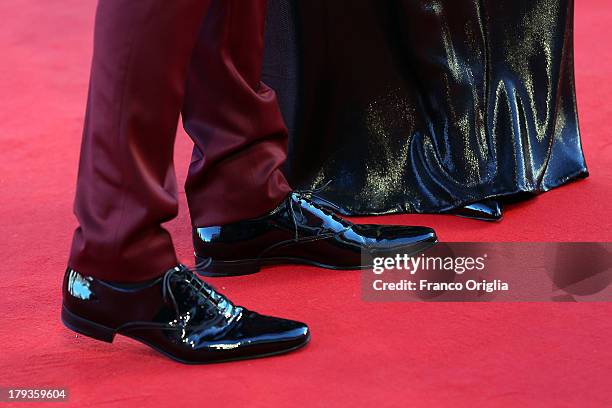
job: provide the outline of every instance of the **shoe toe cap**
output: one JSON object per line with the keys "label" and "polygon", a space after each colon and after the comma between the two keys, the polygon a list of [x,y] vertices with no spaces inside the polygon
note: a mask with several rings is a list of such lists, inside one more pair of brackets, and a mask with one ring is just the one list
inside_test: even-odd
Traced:
{"label": "shoe toe cap", "polygon": [[231,336],[235,338],[237,342],[243,345],[255,348],[265,349],[269,353],[276,353],[284,350],[288,351],[299,347],[307,343],[310,338],[310,331],[308,326],[302,322],[286,319],[263,315],[251,311],[245,310],[240,324],[232,331]]}
{"label": "shoe toe cap", "polygon": [[371,241],[371,243],[377,246],[387,247],[385,248],[424,242],[434,242],[438,240],[435,231],[431,228],[423,226],[378,225],[369,224],[356,226],[360,233]]}

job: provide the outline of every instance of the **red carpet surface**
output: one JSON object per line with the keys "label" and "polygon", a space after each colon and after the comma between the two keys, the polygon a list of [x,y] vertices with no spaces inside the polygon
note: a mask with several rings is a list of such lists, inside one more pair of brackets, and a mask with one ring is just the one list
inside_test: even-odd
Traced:
{"label": "red carpet surface", "polygon": [[[261,311],[306,321],[312,326],[313,340],[309,346],[294,354],[262,360],[206,366],[184,366],[168,360],[136,342],[120,337],[111,345],[76,336],[60,324],[60,285],[75,220],[71,211],[88,78],[94,8],[94,0],[4,0],[0,2],[0,254],[2,261],[0,285],[0,387],[67,387],[71,406],[179,406],[189,403],[201,406],[258,407],[360,406],[397,407],[419,406],[490,407],[612,407],[612,304],[435,304],[401,303],[370,304],[360,301],[359,273],[327,271],[303,267],[277,267],[249,277],[217,280],[212,283],[241,303]],[[612,80],[612,4],[607,0],[580,0],[576,6],[576,61],[578,96],[584,146],[591,177],[506,209],[505,220],[494,225],[450,216],[395,216],[375,218],[376,222],[432,225],[446,241],[612,241],[612,137],[610,133]],[[191,264],[189,217],[183,192],[180,217],[169,225],[181,258]],[[178,135],[176,160],[179,177],[183,181],[189,157],[190,142],[183,133]]]}

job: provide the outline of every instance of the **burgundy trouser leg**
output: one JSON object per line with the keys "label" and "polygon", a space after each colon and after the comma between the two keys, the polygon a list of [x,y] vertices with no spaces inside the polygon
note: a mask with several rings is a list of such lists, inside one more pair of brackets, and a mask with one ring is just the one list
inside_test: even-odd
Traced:
{"label": "burgundy trouser leg", "polygon": [[[216,58],[228,56],[224,64],[210,60],[213,69],[197,74],[198,79],[205,74],[219,77],[206,79],[211,90],[200,88],[197,98],[209,97],[204,103],[214,111],[198,118],[197,123],[215,131],[202,133],[198,143],[205,137],[231,146],[226,150],[238,156],[242,150],[253,159],[247,147],[265,138],[261,133],[279,126],[259,123],[276,116],[262,113],[264,105],[276,112],[274,96],[263,91],[255,92],[255,73],[249,64],[257,63],[261,41],[260,34],[264,16],[265,1],[237,1],[213,0],[100,0],[96,17],[93,60],[74,211],[80,223],[75,233],[69,263],[75,269],[101,279],[130,282],[156,277],[178,263],[170,236],[160,225],[176,216],[178,210],[176,181],[172,161],[174,141],[179,114],[183,105],[187,72],[199,31],[209,8],[211,13],[206,20],[212,27],[203,31],[208,49],[217,49]],[[273,179],[280,189],[287,189],[284,179],[275,170],[278,166],[263,155],[263,165],[251,162],[253,174]],[[216,207],[211,215],[225,210],[225,190],[217,186],[218,196],[204,204]],[[244,30],[243,43],[223,28],[223,22],[235,21],[234,16],[245,26],[233,26],[233,30]],[[214,176],[228,179],[209,181],[216,186],[224,184],[233,189],[234,175],[223,173],[210,166]],[[209,190],[205,180],[192,184],[192,195],[197,196],[193,189]],[[261,103],[250,103],[246,90],[257,96]],[[270,184],[253,176],[252,182],[264,188]],[[263,191],[263,203],[278,194]],[[238,135],[242,130],[253,132],[254,137]],[[218,129],[227,130],[229,136],[220,138]],[[284,157],[277,149],[274,155],[281,163]],[[230,193],[227,208],[231,208],[235,196]],[[233,143],[232,137],[252,140]],[[215,58],[211,50],[205,58]],[[204,166],[198,175],[204,176]],[[232,72],[224,72],[223,65]],[[217,101],[224,109],[210,101]],[[213,218],[213,223],[223,219]],[[219,154],[211,153],[219,160]],[[251,215],[247,212],[239,217]]]}
{"label": "burgundy trouser leg", "polygon": [[280,169],[286,158],[287,132],[274,92],[260,81],[263,52],[266,0],[214,0],[209,10],[199,36],[189,70],[183,115],[184,127],[194,141],[195,146],[186,186],[187,197],[193,225],[198,226],[218,225],[259,216],[270,211],[282,201],[291,189]]}

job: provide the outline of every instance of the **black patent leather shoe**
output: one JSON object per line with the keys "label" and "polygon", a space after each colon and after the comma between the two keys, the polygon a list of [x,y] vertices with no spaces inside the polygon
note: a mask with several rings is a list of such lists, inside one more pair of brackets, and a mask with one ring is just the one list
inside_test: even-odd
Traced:
{"label": "black patent leather shoe", "polygon": [[234,304],[197,277],[186,267],[179,265],[155,280],[140,284],[125,285],[107,282],[83,275],[70,268],[66,271],[63,284],[62,320],[65,326],[77,332],[102,341],[111,342],[117,334],[133,338],[180,362],[194,364],[221,362],[269,356],[288,352],[304,346],[310,339],[308,326],[299,322],[261,315]]}
{"label": "black patent leather shoe", "polygon": [[242,275],[259,271],[262,265],[294,263],[312,265],[332,269],[355,269],[372,267],[361,260],[382,256],[391,256],[399,252],[413,255],[421,252],[434,245],[438,241],[435,232],[429,227],[352,224],[313,202],[309,193],[292,192],[280,205],[268,214],[262,217],[219,226],[194,228],[193,234],[196,262],[207,266],[197,269],[198,273],[208,276],[229,276]]}
{"label": "black patent leather shoe", "polygon": [[503,206],[498,200],[490,199],[489,199],[473,203],[451,210],[451,213],[461,217],[475,219],[485,221],[500,221],[503,217]]}

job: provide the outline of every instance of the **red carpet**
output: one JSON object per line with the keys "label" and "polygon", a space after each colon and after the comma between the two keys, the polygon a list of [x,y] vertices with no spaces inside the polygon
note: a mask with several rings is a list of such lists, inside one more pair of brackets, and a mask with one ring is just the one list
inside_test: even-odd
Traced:
{"label": "red carpet", "polygon": [[[112,346],[76,336],[59,324],[60,283],[75,222],[71,211],[89,67],[94,0],[3,0],[0,4],[0,195],[1,322],[0,387],[68,387],[72,405],[135,406],[180,406],[189,402],[204,406],[374,406],[549,406],[612,407],[612,304],[366,304],[360,300],[358,272],[333,272],[301,267],[274,268],[244,279],[226,279],[213,282],[236,300],[265,312],[304,320],[312,326],[313,340],[307,348],[291,355],[255,361],[206,366],[183,366],[165,359],[137,342],[119,337]],[[610,132],[612,80],[612,3],[608,0],[579,0],[576,9],[576,61],[579,104],[584,145],[592,177],[507,209],[505,220],[495,225],[448,216],[397,216],[375,219],[380,222],[418,223],[434,226],[443,240],[514,241],[612,241],[612,137]],[[191,263],[189,220],[183,193],[180,217],[169,225],[181,258]],[[176,165],[183,180],[190,152],[188,138],[178,135]]]}

